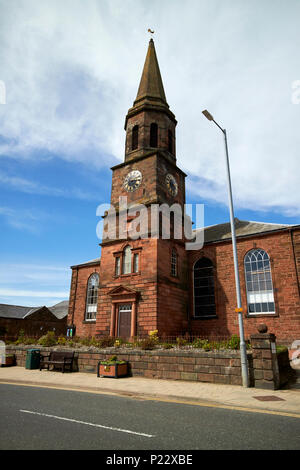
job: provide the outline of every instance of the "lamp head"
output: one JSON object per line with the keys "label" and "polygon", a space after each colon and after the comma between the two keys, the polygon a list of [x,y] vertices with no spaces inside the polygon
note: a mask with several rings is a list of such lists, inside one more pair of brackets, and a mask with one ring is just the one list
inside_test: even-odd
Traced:
{"label": "lamp head", "polygon": [[210,121],[214,120],[212,115],[206,110],[205,110],[201,112],[203,113],[202,114]]}

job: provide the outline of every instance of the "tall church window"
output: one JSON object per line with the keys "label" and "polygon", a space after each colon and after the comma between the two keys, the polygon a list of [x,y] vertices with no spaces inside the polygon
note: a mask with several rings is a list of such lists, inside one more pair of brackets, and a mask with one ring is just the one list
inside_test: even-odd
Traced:
{"label": "tall church window", "polygon": [[177,252],[175,248],[172,249],[171,258],[171,275],[176,277],[177,275]]}
{"label": "tall church window", "polygon": [[99,282],[99,276],[97,273],[93,273],[89,278],[87,286],[87,294],[86,305],[85,320],[89,321],[94,320],[96,319],[97,309],[98,292]]}
{"label": "tall church window", "polygon": [[194,316],[198,318],[210,317],[216,315],[215,295],[214,284],[214,270],[213,266],[212,261],[207,258],[201,258],[195,263],[193,272],[194,294]]}
{"label": "tall church window", "polygon": [[173,135],[171,130],[169,128],[168,133],[168,150],[172,155],[173,153]]}
{"label": "tall church window", "polygon": [[150,147],[157,147],[158,145],[158,126],[156,123],[152,123],[150,127]]}
{"label": "tall church window", "polygon": [[138,140],[139,126],[137,125],[135,125],[132,130],[132,150],[134,150],[138,148]]}
{"label": "tall church window", "polygon": [[134,273],[138,273],[139,271],[139,254],[137,253],[134,254],[133,263],[133,271]]}
{"label": "tall church window", "polygon": [[271,272],[270,259],[266,251],[259,249],[253,249],[246,254],[244,261],[245,268],[246,286],[247,295],[248,313],[251,314],[275,313],[275,308],[273,288]]}
{"label": "tall church window", "polygon": [[124,250],[123,257],[122,274],[130,274],[131,272],[132,253],[131,250],[130,246],[127,246]]}
{"label": "tall church window", "polygon": [[115,260],[115,275],[118,276],[120,275],[120,257],[116,257]]}

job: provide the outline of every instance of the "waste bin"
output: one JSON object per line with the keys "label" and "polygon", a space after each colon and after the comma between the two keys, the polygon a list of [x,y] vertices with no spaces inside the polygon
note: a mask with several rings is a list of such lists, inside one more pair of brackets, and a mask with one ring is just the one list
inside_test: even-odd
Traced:
{"label": "waste bin", "polygon": [[30,349],[27,351],[26,360],[26,369],[38,369],[40,365],[40,350],[38,349]]}

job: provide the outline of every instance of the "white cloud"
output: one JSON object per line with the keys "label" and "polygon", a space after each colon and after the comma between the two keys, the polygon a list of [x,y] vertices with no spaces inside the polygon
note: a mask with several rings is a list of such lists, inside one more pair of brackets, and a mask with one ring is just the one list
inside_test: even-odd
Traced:
{"label": "white cloud", "polygon": [[[47,195],[56,197],[73,198],[83,200],[98,200],[99,196],[95,194],[90,193],[80,188],[72,188],[68,187],[64,188],[58,188],[53,186],[49,186],[43,185],[38,182],[34,181],[21,177],[13,175],[9,175],[0,170],[0,183],[13,189],[17,191],[26,193],[30,194]],[[1,214],[1,208],[0,211]]]}
{"label": "white cloud", "polygon": [[53,298],[68,298],[69,294],[68,290],[63,292],[61,291],[56,292],[58,291],[53,292],[49,291],[33,291],[35,290],[28,291],[24,290],[8,289],[0,289],[0,296],[9,297],[35,297],[46,298],[44,297]]}
{"label": "white cloud", "polygon": [[43,264],[25,263],[0,263],[0,303],[35,306],[42,305],[50,306],[69,298],[69,288],[71,275],[71,271],[68,267]]}
{"label": "white cloud", "polygon": [[[37,2],[33,0],[4,2],[0,0],[1,15],[0,32],[1,79],[6,85],[6,105],[0,105],[0,155],[18,158],[43,158],[41,154],[54,153],[70,161],[80,161],[88,165],[109,166],[113,158],[122,160],[124,153],[124,118],[136,95],[147,46],[147,27],[155,29],[155,43],[168,101],[178,120],[177,133],[177,148],[178,164],[191,176],[187,189],[200,197],[227,203],[223,140],[221,132],[201,115],[201,111],[207,107],[219,123],[227,128],[234,197],[239,207],[257,210],[275,210],[294,217],[300,213],[299,170],[299,153],[300,143],[299,122],[300,105],[292,104],[292,84],[300,78],[300,71],[297,60],[300,35],[298,24],[300,5],[296,0],[290,0],[288,9],[282,2],[274,0],[271,10],[269,0],[242,2],[235,0],[230,2],[189,0],[185,2],[174,0],[157,1],[135,0],[73,0]],[[24,191],[27,183],[23,181]]]}

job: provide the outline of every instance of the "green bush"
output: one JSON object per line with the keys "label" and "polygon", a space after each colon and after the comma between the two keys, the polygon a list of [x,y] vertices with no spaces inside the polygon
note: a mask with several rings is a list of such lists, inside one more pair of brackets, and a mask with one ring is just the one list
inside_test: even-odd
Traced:
{"label": "green bush", "polygon": [[62,345],[66,345],[67,341],[67,339],[63,336],[59,336],[57,340],[57,344]]}
{"label": "green bush", "polygon": [[176,340],[177,346],[180,348],[186,346],[188,343],[189,342],[185,339],[181,337],[177,337]]}
{"label": "green bush", "polygon": [[161,343],[161,347],[164,349],[172,349],[173,347],[174,346],[170,343]]}
{"label": "green bush", "polygon": [[57,344],[57,340],[53,331],[49,331],[38,340],[38,344],[44,346],[48,347],[49,346],[53,346]]}
{"label": "green bush", "polygon": [[137,341],[136,346],[144,350],[150,350],[154,349],[157,344],[156,340],[151,337],[148,337]]}
{"label": "green bush", "polygon": [[192,344],[192,347],[195,348],[203,349],[207,351],[212,349],[212,346],[210,342],[206,339],[202,339],[198,338],[199,339],[195,339]]}
{"label": "green bush", "polygon": [[113,347],[114,346],[115,338],[108,336],[107,337],[103,337],[99,339],[98,344],[99,344],[99,348]]}
{"label": "green bush", "polygon": [[16,345],[20,344],[24,344],[25,338],[25,333],[23,329],[20,329],[19,332],[17,340],[15,342]]}
{"label": "green bush", "polygon": [[230,339],[230,340],[227,341],[227,346],[229,349],[238,350],[240,347],[240,339],[238,335],[232,335]]}

